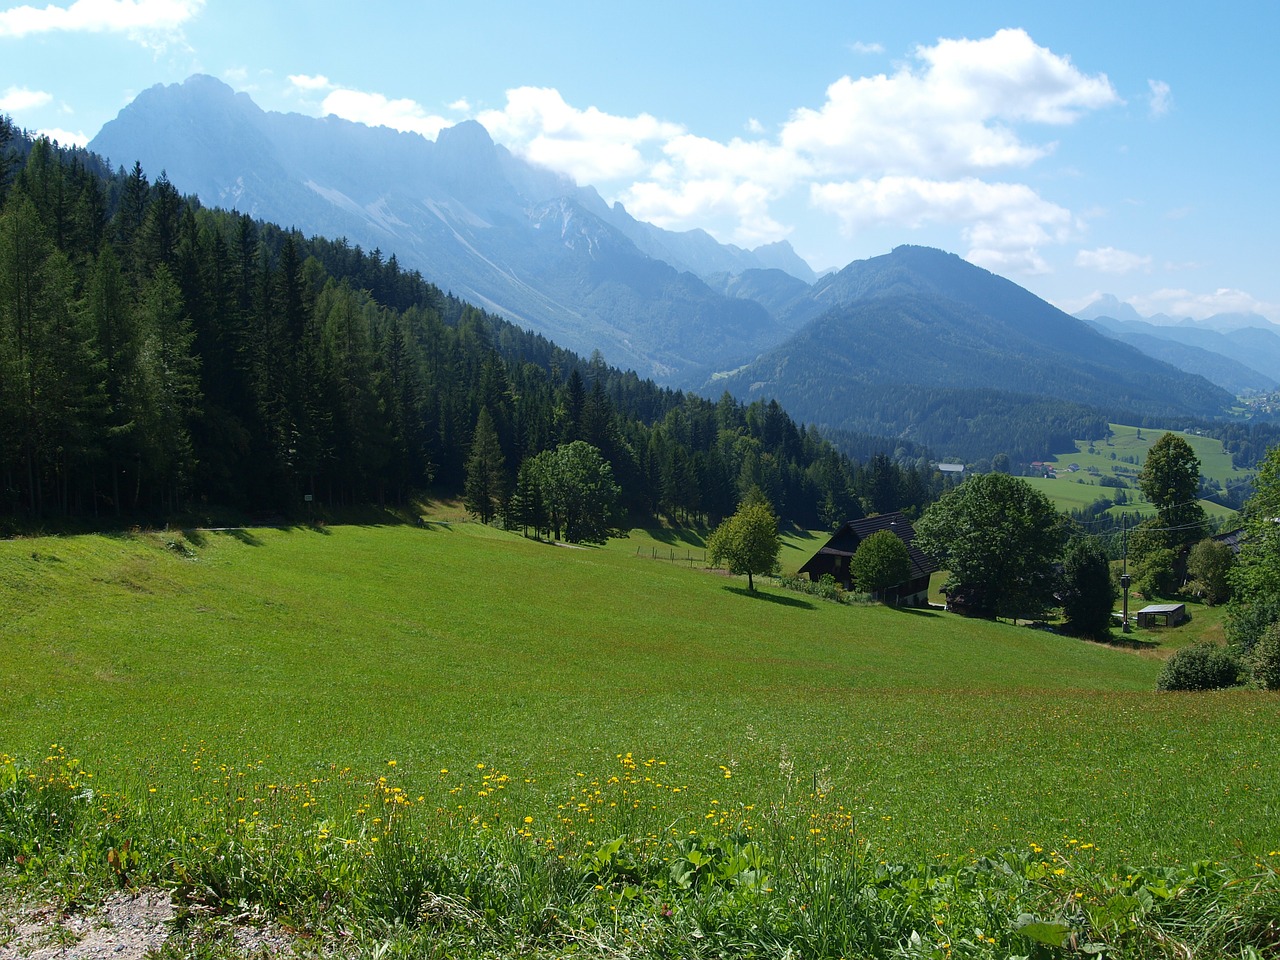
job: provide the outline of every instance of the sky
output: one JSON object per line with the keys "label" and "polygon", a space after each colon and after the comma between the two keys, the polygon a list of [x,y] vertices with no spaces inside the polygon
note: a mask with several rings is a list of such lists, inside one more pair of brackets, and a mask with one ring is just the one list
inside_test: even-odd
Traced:
{"label": "sky", "polygon": [[1254,311],[1280,323],[1280,189],[1276,167],[1280,122],[1280,74],[1273,65],[1280,4],[1123,0],[1038,3],[703,0],[699,2],[386,2],[202,0],[63,0],[45,5],[0,2],[0,113],[64,143],[85,143],[142,90],[205,72],[248,94],[264,109],[343,118],[435,136],[443,127],[474,118],[512,152],[570,175],[639,218],[673,230],[699,228],[746,249],[785,239],[817,270],[837,268],[908,243],[941,247],[1011,279],[1070,312],[1109,292],[1147,315],[1202,318],[1214,313]]}

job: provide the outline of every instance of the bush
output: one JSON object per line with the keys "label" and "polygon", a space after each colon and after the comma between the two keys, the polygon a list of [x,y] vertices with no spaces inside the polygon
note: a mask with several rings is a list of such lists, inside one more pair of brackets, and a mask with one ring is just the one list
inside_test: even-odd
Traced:
{"label": "bush", "polygon": [[1225,620],[1225,630],[1228,641],[1243,654],[1248,655],[1262,636],[1273,625],[1280,622],[1280,597],[1272,597],[1264,600],[1257,600],[1251,603],[1233,605]]}
{"label": "bush", "polygon": [[1255,682],[1265,690],[1280,690],[1280,621],[1270,625],[1257,640],[1247,661]]}
{"label": "bush", "polygon": [[1220,689],[1233,686],[1238,683],[1242,665],[1236,655],[1228,649],[1209,642],[1202,642],[1178,650],[1165,664],[1157,681],[1157,691],[1198,691]]}
{"label": "bush", "polygon": [[832,575],[826,574],[817,582],[813,582],[804,576],[791,576],[785,575],[776,577],[775,581],[781,588],[821,598],[833,602],[845,604],[868,605],[875,601],[870,594],[845,591]]}

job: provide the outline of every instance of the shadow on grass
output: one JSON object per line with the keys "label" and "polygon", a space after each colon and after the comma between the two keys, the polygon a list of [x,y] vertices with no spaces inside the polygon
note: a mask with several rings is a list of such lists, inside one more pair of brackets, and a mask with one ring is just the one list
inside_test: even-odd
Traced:
{"label": "shadow on grass", "polygon": [[824,534],[817,534],[797,525],[791,524],[786,527],[782,532],[786,537],[801,540],[816,540],[823,536],[828,536]]}
{"label": "shadow on grass", "polygon": [[1162,646],[1158,639],[1148,639],[1121,634],[1112,633],[1110,637],[1098,639],[1092,641],[1107,646],[1140,651],[1154,651]]}
{"label": "shadow on grass", "polygon": [[645,531],[655,540],[669,546],[682,546],[694,548],[705,548],[705,538],[698,533],[687,529],[653,529]]}
{"label": "shadow on grass", "polygon": [[806,609],[816,609],[815,603],[800,598],[764,592],[760,590],[753,591],[739,586],[726,586],[725,589],[730,592],[744,597],[791,607]]}
{"label": "shadow on grass", "polygon": [[929,618],[939,618],[941,614],[933,610],[925,608],[902,606],[898,606],[886,604],[884,609],[899,613],[918,617]]}
{"label": "shadow on grass", "polygon": [[243,544],[249,546],[257,547],[262,545],[263,541],[258,537],[248,528],[234,528],[224,531],[229,535]]}

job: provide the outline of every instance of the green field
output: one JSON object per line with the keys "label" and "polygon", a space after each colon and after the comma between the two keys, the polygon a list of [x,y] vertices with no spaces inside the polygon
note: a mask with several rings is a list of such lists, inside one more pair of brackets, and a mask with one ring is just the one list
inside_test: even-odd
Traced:
{"label": "green field", "polygon": [[[1056,474],[1054,478],[1034,477],[1026,478],[1034,487],[1047,495],[1063,511],[1084,508],[1100,498],[1114,499],[1118,490],[1098,484],[1099,477],[1114,477],[1124,482],[1129,503],[1110,509],[1111,514],[1123,512],[1148,516],[1156,512],[1138,488],[1136,477],[1144,462],[1148,449],[1166,432],[1173,432],[1187,441],[1200,461],[1200,475],[1217,481],[1223,488],[1248,481],[1252,473],[1234,466],[1219,440],[1178,431],[1168,431],[1110,424],[1111,436],[1101,441],[1077,441],[1077,452],[1046,458],[1045,462],[1054,465]],[[1231,525],[1236,512],[1210,501],[1200,501],[1209,518]],[[1068,470],[1072,463],[1080,468],[1075,473]]]}
{"label": "green field", "polygon": [[683,837],[706,830],[809,831],[819,847],[835,832],[875,862],[957,863],[989,850],[1078,851],[1096,869],[1276,856],[1280,772],[1273,760],[1278,700],[1258,692],[1158,696],[1153,690],[1160,659],[1015,626],[962,620],[938,612],[837,605],[767,587],[751,596],[743,583],[682,562],[653,562],[658,548],[697,551],[696,536],[637,535],[602,548],[559,548],[467,523],[30,539],[0,542],[1,751],[29,770],[74,758],[105,795],[124,795],[204,838],[197,813],[206,807],[234,833],[237,803],[276,802],[281,784],[317,805],[290,809],[290,822],[328,839],[342,783],[374,784],[475,829],[524,824],[530,838],[575,855],[617,836]]}

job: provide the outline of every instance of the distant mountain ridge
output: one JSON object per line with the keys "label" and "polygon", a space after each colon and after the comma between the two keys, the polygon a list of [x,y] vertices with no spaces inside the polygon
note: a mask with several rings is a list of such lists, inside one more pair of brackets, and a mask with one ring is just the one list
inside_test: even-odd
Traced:
{"label": "distant mountain ridge", "polygon": [[599,349],[609,361],[665,383],[717,395],[727,389],[742,399],[776,397],[796,419],[840,432],[897,437],[972,460],[999,452],[1034,460],[1105,430],[1110,418],[1208,418],[1222,416],[1234,397],[1218,386],[1143,353],[1058,310],[1019,286],[942,251],[907,246],[817,278],[785,242],[747,252],[697,231],[674,233],[634,219],[621,207],[551,171],[531,165],[495,144],[481,125],[468,121],[442,131],[435,140],[342,120],[263,112],[246,96],[209,77],[192,77],[181,85],[151,87],[103,129],[89,147],[119,163],[140,160],[152,176],[162,170],[202,200],[390,254],[440,287],[586,356]]}
{"label": "distant mountain ridge", "polygon": [[1136,347],[1183,370],[1199,374],[1235,394],[1272,392],[1280,386],[1280,327],[1256,313],[1227,313],[1214,315],[1201,321],[1184,318],[1179,321],[1162,314],[1144,318],[1135,308],[1111,295],[1103,295],[1075,314],[1106,334]]}
{"label": "distant mountain ridge", "polygon": [[[814,284],[809,293],[785,306],[784,319],[798,331],[751,362],[714,377],[707,387],[746,397],[775,396],[797,419],[838,430],[904,436],[945,453],[949,449],[963,456],[990,455],[1003,430],[1004,452],[1024,455],[1073,435],[1069,431],[1105,426],[1106,416],[1211,417],[1222,415],[1233,399],[1226,391],[1108,337],[1007,280],[942,251],[905,245],[886,255],[854,263]],[[1007,420],[1019,403],[1044,421],[1042,430],[1023,422],[1024,439],[1015,438]]]}
{"label": "distant mountain ridge", "polygon": [[599,348],[612,360],[664,381],[686,380],[715,365],[726,352],[748,353],[775,342],[780,333],[773,318],[755,302],[714,292],[700,277],[721,272],[782,268],[806,282],[816,276],[787,244],[772,244],[755,253],[717,242],[702,230],[678,234],[633,219],[620,205],[608,206],[594,189],[524,161],[494,143],[482,126],[470,120],[443,130],[435,140],[343,120],[264,112],[247,96],[208,76],[193,76],[182,84],[150,87],[105,126],[88,146],[118,164],[141,162],[151,176],[163,171],[207,204],[228,207],[319,235],[345,238],[370,250],[393,251],[403,265],[420,270],[439,286],[585,354]]}

